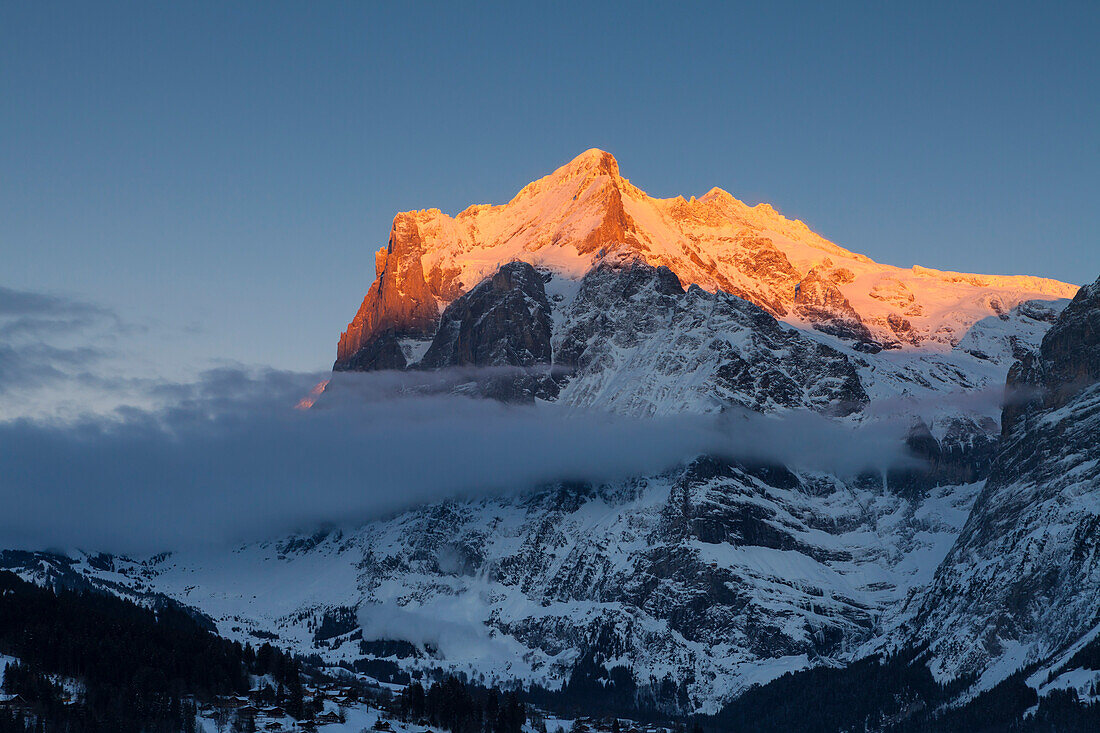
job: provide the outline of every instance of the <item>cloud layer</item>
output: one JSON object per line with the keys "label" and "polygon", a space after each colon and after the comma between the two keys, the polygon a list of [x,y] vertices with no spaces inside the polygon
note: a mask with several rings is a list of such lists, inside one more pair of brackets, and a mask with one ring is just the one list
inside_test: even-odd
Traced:
{"label": "cloud layer", "polygon": [[291,409],[321,375],[222,369],[191,385],[160,385],[159,396],[169,407],[159,410],[129,410],[74,422],[19,420],[0,423],[0,496],[6,509],[0,518],[0,546],[38,548],[50,546],[119,552],[141,552],[265,538],[326,523],[354,525],[426,502],[520,492],[562,479],[601,482],[664,471],[702,452],[773,461],[837,473],[866,469],[871,455],[878,464],[902,459],[900,432],[855,430],[814,415],[793,415],[780,420],[742,413],[643,420],[566,410],[552,405],[523,407],[435,392],[438,387],[467,380],[469,374],[341,374],[317,406],[305,411]]}

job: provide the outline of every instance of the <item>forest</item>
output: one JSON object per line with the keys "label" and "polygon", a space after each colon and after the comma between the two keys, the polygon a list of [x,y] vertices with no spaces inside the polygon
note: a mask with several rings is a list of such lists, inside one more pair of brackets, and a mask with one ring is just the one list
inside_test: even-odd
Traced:
{"label": "forest", "polygon": [[[248,692],[251,675],[271,675],[281,700],[290,714],[302,714],[304,707],[300,661],[267,643],[257,649],[218,637],[185,610],[168,604],[151,609],[102,592],[43,588],[27,582],[10,572],[0,572],[0,653],[20,659],[4,669],[3,688],[8,695],[17,695],[22,703],[19,710],[0,711],[0,732],[34,730],[126,733],[144,731],[156,733],[193,730],[196,704],[224,695]],[[74,686],[58,685],[55,678],[74,680]]]}

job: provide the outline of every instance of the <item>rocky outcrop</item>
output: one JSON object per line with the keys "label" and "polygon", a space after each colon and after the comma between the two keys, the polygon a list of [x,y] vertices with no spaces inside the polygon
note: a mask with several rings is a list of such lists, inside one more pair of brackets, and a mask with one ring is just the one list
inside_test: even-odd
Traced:
{"label": "rocky outcrop", "polygon": [[585,277],[576,296],[564,312],[562,329],[555,336],[555,368],[564,384],[561,400],[567,404],[601,407],[631,414],[648,415],[688,411],[713,411],[738,406],[761,412],[789,409],[807,409],[838,416],[860,411],[869,401],[856,368],[846,355],[784,327],[761,308],[723,292],[709,293],[694,285],[685,291],[676,276],[668,269],[627,257],[606,259]]}
{"label": "rocky outcrop", "polygon": [[394,336],[409,335],[429,335],[434,332],[439,314],[436,299],[426,281],[422,265],[422,243],[416,218],[408,214],[398,214],[394,219],[388,245],[376,253],[376,280],[370,287],[356,315],[340,338],[335,370],[369,369],[373,360],[368,356],[355,357],[360,350],[370,347],[376,353],[389,349],[386,344],[370,346],[372,341],[387,334]]}
{"label": "rocky outcrop", "polygon": [[915,465],[889,469],[887,477],[887,486],[893,491],[915,498],[925,495],[936,486],[970,484],[986,478],[997,449],[997,424],[990,418],[977,418],[966,416],[954,416],[941,420],[935,432],[922,420],[918,420],[906,437],[906,445],[911,456],[916,459]]}
{"label": "rocky outcrop", "polygon": [[499,373],[487,372],[483,377],[483,392],[488,396],[508,401],[532,401],[536,396],[545,399],[557,396],[557,386],[550,377],[551,349],[551,308],[546,295],[542,276],[528,263],[514,262],[501,267],[498,272],[449,305],[440,318],[439,326],[431,345],[420,362],[418,368],[473,367],[498,369]]}
{"label": "rocky outcrop", "polygon": [[423,368],[440,368],[450,366],[527,366],[551,362],[551,317],[542,277],[530,264],[515,262],[503,266],[498,272],[447,307],[442,316],[433,342],[421,361]]}
{"label": "rocky outcrop", "polygon": [[797,314],[811,323],[814,329],[840,338],[854,341],[865,346],[863,350],[876,351],[882,347],[875,342],[869,330],[863,323],[859,315],[839,289],[834,281],[813,269],[795,287],[794,307]]}
{"label": "rocky outcrop", "polygon": [[723,290],[756,304],[777,318],[784,318],[790,311],[790,301],[782,295],[794,292],[803,276],[792,266],[788,258],[775,245],[771,238],[751,233],[745,233],[729,239],[729,252],[719,257],[719,262],[727,262],[740,273],[747,276],[737,284],[724,277],[716,278],[717,285]]}
{"label": "rocky outcrop", "polygon": [[[1022,419],[1041,411],[1057,408],[1066,404],[1081,390],[1100,381],[1100,280],[1080,290],[1043,337],[1040,349],[1036,351],[1023,350],[1018,355],[1020,360],[1010,370],[1006,388],[1006,406],[1002,420],[1002,432],[1008,436]],[[1035,318],[1045,315],[1038,304],[1024,304]]]}
{"label": "rocky outcrop", "polygon": [[1083,389],[1100,381],[1100,280],[1081,289],[1043,339],[1041,352],[1042,362],[1041,368],[1046,391],[1044,403],[1047,408],[1056,408],[1065,404]]}
{"label": "rocky outcrop", "polygon": [[602,184],[597,184],[593,197],[596,209],[601,217],[599,221],[577,244],[577,253],[586,254],[593,253],[609,245],[628,242],[633,239],[635,224],[624,209],[623,194],[620,184],[623,180],[620,174],[617,161],[608,153],[601,151],[593,159],[588,177],[593,180],[606,181]]}

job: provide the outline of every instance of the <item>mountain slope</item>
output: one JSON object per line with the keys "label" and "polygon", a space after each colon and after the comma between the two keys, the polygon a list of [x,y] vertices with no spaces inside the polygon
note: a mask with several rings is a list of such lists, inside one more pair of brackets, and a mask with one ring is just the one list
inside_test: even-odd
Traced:
{"label": "mountain slope", "polygon": [[103,587],[161,593],[204,611],[231,640],[268,639],[302,654],[317,653],[330,664],[371,660],[410,672],[443,669],[502,684],[520,681],[558,688],[585,658],[605,668],[626,666],[642,691],[668,711],[714,710],[748,686],[806,666],[843,663],[874,635],[881,615],[927,581],[963,522],[974,493],[971,487],[942,487],[916,501],[825,475],[795,474],[780,467],[702,458],[670,473],[607,485],[564,484],[517,496],[430,505],[347,532],[335,531],[246,546],[232,552],[194,551],[143,559],[77,557],[73,562],[37,557],[18,568],[21,575],[38,582],[59,572]]}
{"label": "mountain slope", "polygon": [[1012,370],[1008,384],[1017,401],[1005,409],[1002,440],[984,487],[959,538],[937,572],[935,582],[921,601],[911,627],[913,638],[933,644],[934,668],[947,677],[965,672],[986,672],[986,682],[993,683],[1025,664],[1045,662],[1093,632],[1100,618],[1100,363],[1100,283],[1083,288],[1050,329],[1037,352],[1026,355]]}

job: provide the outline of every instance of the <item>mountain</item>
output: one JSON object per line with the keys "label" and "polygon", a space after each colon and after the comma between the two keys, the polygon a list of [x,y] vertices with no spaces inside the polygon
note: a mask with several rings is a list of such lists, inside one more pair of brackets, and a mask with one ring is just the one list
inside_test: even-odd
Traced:
{"label": "mountain", "polygon": [[[1012,715],[1068,686],[1089,687],[1100,606],[1095,561],[1100,311],[1100,284],[1079,288],[1039,278],[971,275],[883,265],[834,245],[766,205],[749,207],[716,188],[700,199],[652,199],[621,176],[612,156],[594,149],[525,188],[508,205],[472,207],[452,218],[434,210],[398,214],[362,306],[341,339],[333,377],[300,405],[318,409],[349,396],[344,372],[453,370],[441,389],[587,417],[606,411],[641,418],[709,413],[735,424],[793,426],[802,418],[883,433],[901,424],[907,462],[886,467],[809,468],[789,460],[692,454],[675,468],[604,483],[560,481],[489,498],[437,502],[355,527],[330,528],[222,551],[196,550],[140,558],[14,553],[0,554],[0,564],[37,583],[96,587],[133,599],[169,599],[196,609],[230,640],[270,639],[281,646],[394,684],[443,672],[576,700],[613,700],[666,714],[711,713],[741,722],[760,717],[759,702],[810,694],[842,718],[850,707],[812,691],[824,683],[855,691],[884,669],[889,678],[874,689],[881,707],[856,706],[882,730],[956,710],[956,729],[1009,694]],[[402,490],[372,485],[365,466],[363,490]]]}
{"label": "mountain", "polygon": [[581,279],[609,249],[627,253],[651,265],[668,267],[684,285],[698,285],[709,293],[720,290],[752,302],[784,322],[838,336],[874,351],[881,348],[954,347],[981,318],[1004,315],[1026,300],[1071,298],[1077,287],[1037,277],[972,275],[917,267],[906,269],[880,264],[821,238],[800,221],[786,219],[767,203],[751,207],[716,187],[700,198],[654,199],[620,175],[618,163],[609,153],[592,148],[544,178],[528,184],[506,205],[474,205],[452,217],[434,209],[401,213],[395,217],[388,245],[376,253],[376,279],[340,340],[336,369],[356,368],[358,354],[382,334],[431,336],[443,308],[509,262],[523,261],[569,279]]}
{"label": "mountain", "polygon": [[[629,697],[667,712],[714,711],[753,685],[808,666],[841,666],[882,641],[897,610],[922,593],[962,528],[982,484],[930,478],[837,475],[703,455],[672,471],[604,485],[560,484],[497,498],[433,504],[367,525],[240,547],[232,553],[182,552],[149,558],[13,557],[10,565],[37,582],[82,581],[133,597],[152,592],[200,609],[231,639],[275,638],[280,645],[393,680],[442,668],[492,683],[582,687],[585,678],[608,679],[615,668],[629,669]],[[757,306],[727,294],[682,287],[672,271],[627,258],[606,258],[577,283],[513,262],[449,305],[422,359],[432,368],[486,366],[484,393],[500,399],[544,399],[641,415],[707,411],[735,406],[770,415],[803,409],[844,421],[877,419],[862,380],[892,353],[863,354],[834,337],[786,327]],[[944,463],[973,464],[989,447],[957,422],[922,444]],[[1039,332],[1047,321],[1017,314]],[[981,366],[989,361],[966,353],[959,357]]]}

